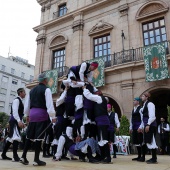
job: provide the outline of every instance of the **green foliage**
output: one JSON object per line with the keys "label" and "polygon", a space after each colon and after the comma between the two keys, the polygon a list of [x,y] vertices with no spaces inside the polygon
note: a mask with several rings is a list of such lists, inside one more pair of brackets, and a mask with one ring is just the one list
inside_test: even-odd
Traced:
{"label": "green foliage", "polygon": [[129,136],[129,128],[130,124],[129,121],[125,115],[123,115],[120,120],[120,124],[119,135],[122,136],[122,135]]}
{"label": "green foliage", "polygon": [[7,113],[1,112],[0,113],[0,125],[1,123],[3,128],[4,128],[8,122],[9,118],[9,115],[5,114]]}
{"label": "green foliage", "polygon": [[169,124],[170,122],[170,106],[167,106],[168,114],[168,120],[167,120]]}

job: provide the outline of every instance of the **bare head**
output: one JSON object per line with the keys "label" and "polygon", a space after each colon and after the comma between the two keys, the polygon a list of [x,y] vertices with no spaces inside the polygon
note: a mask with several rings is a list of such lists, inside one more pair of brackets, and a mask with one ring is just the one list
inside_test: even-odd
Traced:
{"label": "bare head", "polygon": [[149,92],[146,92],[142,94],[141,98],[143,102],[144,102],[150,99],[151,95]]}
{"label": "bare head", "polygon": [[18,96],[22,97],[20,98],[25,98],[26,95],[25,90],[24,88],[19,88],[17,91]]}

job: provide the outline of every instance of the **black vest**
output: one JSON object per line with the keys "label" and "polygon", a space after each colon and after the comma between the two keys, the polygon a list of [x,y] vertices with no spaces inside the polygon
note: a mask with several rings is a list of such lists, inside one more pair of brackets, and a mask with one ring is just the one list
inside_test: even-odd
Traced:
{"label": "black vest", "polygon": [[115,127],[115,112],[110,112],[112,113],[108,116],[109,118],[110,124],[114,125]]}
{"label": "black vest", "polygon": [[67,150],[69,150],[70,147],[74,144],[75,144],[72,139],[71,139],[66,135],[61,135],[65,137],[65,145],[64,145]]}
{"label": "black vest", "polygon": [[[21,99],[19,97],[15,98],[19,100],[19,102],[18,113],[21,120],[22,120],[22,118],[24,114],[23,111],[24,113],[24,106]],[[11,105],[11,114],[13,114],[13,110]]]}
{"label": "black vest", "polygon": [[107,108],[107,102],[105,98],[106,97],[101,96],[102,100],[102,102],[103,103],[99,104],[96,102],[94,102],[94,113],[95,117],[104,116],[102,115],[107,115],[108,117]]}
{"label": "black vest", "polygon": [[[73,70],[73,72],[78,80],[79,78],[80,80],[79,70],[80,72],[81,65],[77,66],[76,65],[76,69],[71,69],[72,72]],[[91,72],[89,70],[90,64],[88,63],[86,63],[87,66],[85,71],[84,72],[84,77],[88,78],[87,77],[87,74]]]}
{"label": "black vest", "polygon": [[39,85],[33,88],[30,92],[30,108],[38,108],[47,109],[46,107],[45,92],[45,91],[47,88],[44,84],[40,83]]}
{"label": "black vest", "polygon": [[138,106],[136,110],[135,109],[135,113],[133,108],[132,115],[132,124],[136,122],[141,122],[141,119],[140,112],[139,112],[141,108],[141,106]]}
{"label": "black vest", "polygon": [[169,133],[162,128],[166,128],[167,125],[168,124],[164,122],[160,124],[160,134],[162,134]]}
{"label": "black vest", "polygon": [[57,107],[56,108],[56,116],[63,116],[65,112],[65,103],[63,103]]}

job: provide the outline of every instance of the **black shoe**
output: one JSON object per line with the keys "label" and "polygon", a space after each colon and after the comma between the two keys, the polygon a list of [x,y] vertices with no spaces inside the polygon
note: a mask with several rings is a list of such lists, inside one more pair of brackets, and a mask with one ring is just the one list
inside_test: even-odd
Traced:
{"label": "black shoe", "polygon": [[71,160],[67,157],[65,156],[62,156],[61,159],[67,160]]}
{"label": "black shoe", "polygon": [[89,163],[99,163],[99,161],[93,158],[90,158],[89,161]]}
{"label": "black shoe", "polygon": [[113,157],[113,158],[117,158],[115,154]]}
{"label": "black shoe", "polygon": [[148,160],[145,162],[150,162],[152,159],[152,158]]}
{"label": "black shoe", "polygon": [[1,154],[2,159],[5,160],[12,160],[12,158],[5,156],[7,155]]}
{"label": "black shoe", "polygon": [[148,164],[157,164],[158,163],[157,160],[153,159],[151,159],[145,162]]}
{"label": "black shoe", "polygon": [[54,155],[53,157],[53,161],[61,161],[61,158],[57,159]]}
{"label": "black shoe", "polygon": [[40,161],[34,161],[33,165],[36,166],[46,166],[46,162],[42,161],[38,160]]}
{"label": "black shoe", "polygon": [[137,160],[137,161],[141,162],[145,162],[145,158],[143,157],[142,157]]}
{"label": "black shoe", "polygon": [[42,157],[46,158],[50,158],[50,156],[48,155],[43,155]]}
{"label": "black shoe", "polygon": [[138,158],[133,158],[132,161],[136,161],[140,159],[142,157],[136,157]]}
{"label": "black shoe", "polygon": [[112,163],[111,160],[111,158],[105,158],[102,162],[103,164],[107,164]]}
{"label": "black shoe", "polygon": [[18,157],[14,157],[12,160],[12,162],[19,162],[20,160],[20,158]]}
{"label": "black shoe", "polygon": [[28,165],[29,164],[29,160],[28,162],[27,158],[20,158],[20,163],[25,164],[23,165]]}

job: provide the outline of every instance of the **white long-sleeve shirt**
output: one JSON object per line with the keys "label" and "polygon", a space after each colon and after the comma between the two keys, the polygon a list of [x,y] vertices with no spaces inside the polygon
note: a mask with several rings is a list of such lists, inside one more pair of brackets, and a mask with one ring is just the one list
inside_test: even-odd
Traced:
{"label": "white long-sleeve shirt", "polygon": [[[120,122],[118,118],[118,114],[116,112],[115,114],[115,123],[117,128],[120,128]],[[109,114],[108,112],[109,117],[110,115],[112,112],[112,110]]]}
{"label": "white long-sleeve shirt", "polygon": [[[79,72],[80,80],[83,81],[84,81],[84,73],[87,67],[87,65],[84,61],[81,65]],[[88,82],[92,82],[93,77],[93,73],[91,70],[87,75]]]}
{"label": "white long-sleeve shirt", "polygon": [[[48,113],[50,117],[55,118],[55,112],[53,103],[51,90],[48,88],[46,88],[45,93],[45,97],[47,112]],[[29,116],[30,108],[30,92],[27,96],[24,107],[24,114],[27,116]]]}
{"label": "white long-sleeve shirt", "polygon": [[59,99],[56,100],[56,107],[57,107],[62,104],[64,103],[65,98],[67,94],[67,91],[65,89],[64,91],[61,95]]}
{"label": "white long-sleeve shirt", "polygon": [[102,102],[102,100],[101,96],[96,95],[91,93],[90,92],[88,89],[84,89],[83,91],[83,95],[88,99],[92,101],[97,102],[99,104],[103,103]]}
{"label": "white long-sleeve shirt", "polygon": [[[19,108],[19,99],[16,98],[16,100],[15,98],[12,104],[12,108],[13,114],[14,119],[18,121],[16,122],[18,122],[22,121],[19,116],[18,110]],[[23,104],[23,99],[19,96],[16,97],[19,97],[21,100]]]}
{"label": "white long-sleeve shirt", "polygon": [[[149,125],[154,122],[155,119],[156,121],[155,112],[155,105],[151,102],[149,102],[147,106],[148,110],[148,115],[149,117],[147,125],[148,124]],[[142,112],[144,108],[147,101],[144,103],[142,110],[141,108],[141,110]]]}
{"label": "white long-sleeve shirt", "polygon": [[[144,126],[143,121],[143,115],[141,111],[142,110],[139,111],[141,119],[141,123],[139,127],[139,129],[143,129]],[[130,121],[130,125],[129,130],[132,130],[132,117],[131,115]],[[135,107],[134,108],[134,112],[135,112],[139,105]]]}

